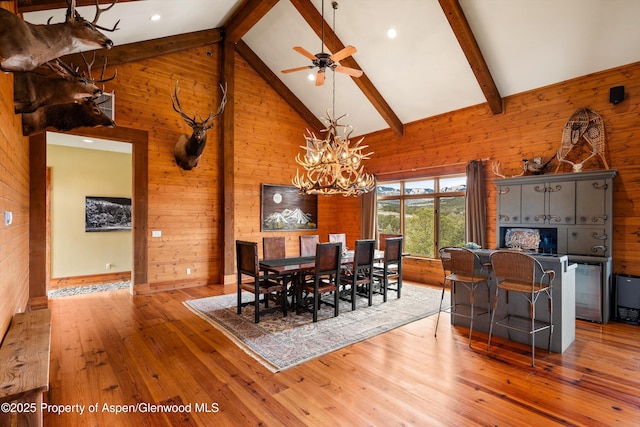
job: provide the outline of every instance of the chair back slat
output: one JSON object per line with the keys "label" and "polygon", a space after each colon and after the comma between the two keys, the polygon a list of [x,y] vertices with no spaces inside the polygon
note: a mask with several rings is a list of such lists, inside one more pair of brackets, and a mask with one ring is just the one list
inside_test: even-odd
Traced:
{"label": "chair back slat", "polygon": [[353,267],[354,271],[358,270],[362,268],[372,268],[374,262],[375,250],[375,240],[357,240],[354,255],[354,262]]}
{"label": "chair back slat", "polygon": [[318,243],[316,247],[316,274],[317,276],[329,274],[334,274],[339,272],[341,265],[341,243],[338,242],[330,243]]}
{"label": "chair back slat", "polygon": [[440,249],[440,257],[446,277],[446,272],[469,275],[467,276],[473,276],[477,270],[482,268],[482,265],[478,255],[468,249],[460,247],[446,247]]}
{"label": "chair back slat", "polygon": [[393,238],[387,238],[385,246],[385,262],[390,263],[400,262],[402,255],[402,243],[403,237],[395,237]]}
{"label": "chair back slat", "polygon": [[347,249],[346,238],[346,234],[344,233],[330,233],[329,236],[329,242],[338,242],[342,243],[342,249],[343,251]]}
{"label": "chair back slat", "polygon": [[299,237],[300,241],[300,256],[316,256],[316,246],[319,242],[319,235],[302,235]]}
{"label": "chair back slat", "polygon": [[286,241],[285,237],[264,237],[263,240],[263,259],[268,260],[277,259],[281,259],[286,257]]}
{"label": "chair back slat", "polygon": [[541,264],[534,258],[526,254],[513,251],[498,251],[491,254],[490,258],[494,273],[497,278],[505,279],[534,285],[536,277],[536,271],[543,272]]}
{"label": "chair back slat", "polygon": [[237,265],[238,274],[245,274],[253,277],[257,277],[259,273],[258,247],[256,242],[236,241]]}

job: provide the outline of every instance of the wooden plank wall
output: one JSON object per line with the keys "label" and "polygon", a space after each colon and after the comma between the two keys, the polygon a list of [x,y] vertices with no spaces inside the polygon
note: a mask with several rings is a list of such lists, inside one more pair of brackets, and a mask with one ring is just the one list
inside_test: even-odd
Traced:
{"label": "wooden plank wall", "polygon": [[[179,282],[181,287],[216,282],[220,279],[221,263],[218,254],[221,226],[218,210],[220,198],[216,183],[222,177],[218,167],[220,134],[219,119],[215,119],[215,128],[208,133],[207,145],[198,166],[190,171],[184,171],[176,165],[173,155],[174,146],[180,134],[191,134],[191,129],[173,109],[170,97],[178,80],[180,88],[180,100],[185,113],[191,117],[196,113],[206,118],[211,110],[215,113],[221,98],[219,75],[219,46],[215,44],[201,48],[137,62],[117,66],[118,77],[106,85],[106,91],[115,90],[115,120],[119,126],[148,130],[149,133],[148,229],[162,231],[162,238],[149,238],[148,261],[148,283],[154,283],[156,289],[172,287]],[[106,75],[111,75],[113,68],[109,68]],[[187,268],[191,269],[191,275],[186,274]]]}
{"label": "wooden plank wall", "polygon": [[[0,72],[0,222],[0,340],[4,336],[13,315],[19,310],[24,311],[27,305],[29,296],[29,151],[28,140],[21,135],[21,117],[14,114],[13,101],[13,74]],[[4,225],[4,211],[11,211],[13,215],[13,223],[9,226]],[[0,8],[14,11],[13,1],[0,1]]]}
{"label": "wooden plank wall", "polygon": [[[367,170],[382,177],[411,176],[435,173],[462,173],[468,160],[490,158],[486,163],[487,211],[489,246],[496,247],[496,191],[490,165],[491,161],[501,161],[503,174],[510,176],[519,173],[520,159],[540,156],[546,159],[553,157],[560,146],[562,129],[572,114],[580,107],[590,108],[603,117],[607,138],[606,158],[610,168],[617,169],[619,173],[614,185],[614,231],[613,244],[614,272],[640,275],[640,204],[636,203],[640,194],[640,173],[636,165],[640,162],[640,62],[613,69],[504,98],[504,113],[494,116],[486,105],[475,106],[405,125],[406,136],[400,139],[390,131],[383,131],[367,136],[366,141],[376,154],[366,165]],[[408,260],[405,270],[408,276],[440,278],[441,268],[438,262]],[[609,102],[609,88],[624,84],[626,96],[625,101],[615,106]],[[595,157],[583,166],[585,170],[602,169],[604,165]],[[563,166],[560,172],[570,172],[570,167]]]}

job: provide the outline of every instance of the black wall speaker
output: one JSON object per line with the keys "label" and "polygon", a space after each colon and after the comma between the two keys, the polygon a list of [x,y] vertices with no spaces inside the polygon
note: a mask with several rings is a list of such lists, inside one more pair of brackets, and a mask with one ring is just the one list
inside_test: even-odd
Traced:
{"label": "black wall speaker", "polygon": [[616,105],[623,101],[624,99],[624,86],[616,86],[618,87],[614,87],[610,88],[610,103]]}

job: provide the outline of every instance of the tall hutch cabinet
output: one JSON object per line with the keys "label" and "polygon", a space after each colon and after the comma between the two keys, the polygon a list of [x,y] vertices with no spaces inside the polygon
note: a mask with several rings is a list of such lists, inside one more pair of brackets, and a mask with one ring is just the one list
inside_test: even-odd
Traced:
{"label": "tall hutch cabinet", "polygon": [[[569,255],[569,261],[579,264],[579,270],[586,278],[577,273],[576,284],[577,316],[589,320],[607,323],[611,312],[612,262],[613,205],[613,180],[617,173],[616,169],[563,174],[541,175],[496,179],[497,193],[497,238],[499,247],[505,247],[505,234],[511,228],[539,229],[541,236],[539,252],[545,252]],[[586,279],[595,284],[591,286],[582,284]]]}

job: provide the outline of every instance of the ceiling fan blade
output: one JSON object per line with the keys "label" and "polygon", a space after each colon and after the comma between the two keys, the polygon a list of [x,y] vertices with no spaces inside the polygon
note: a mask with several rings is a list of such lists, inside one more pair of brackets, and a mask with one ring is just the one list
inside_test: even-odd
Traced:
{"label": "ceiling fan blade", "polygon": [[363,71],[347,67],[341,66],[340,67],[339,65],[335,67],[335,71],[338,72],[344,73],[354,77],[359,77],[363,75]]}
{"label": "ceiling fan blade", "polygon": [[357,52],[357,49],[353,46],[350,45],[330,56],[330,59],[334,61],[335,62],[339,61]]}
{"label": "ceiling fan blade", "polygon": [[316,86],[320,86],[324,84],[325,78],[325,74],[324,70],[320,70],[322,71],[318,71],[315,84]]}
{"label": "ceiling fan blade", "polygon": [[300,71],[307,70],[314,67],[310,66],[302,66],[304,67],[299,67],[290,69],[286,69],[281,71],[283,73],[288,73]]}
{"label": "ceiling fan blade", "polygon": [[305,49],[299,46],[295,46],[297,47],[293,47],[293,51],[294,50],[299,53],[311,60],[313,61],[318,59],[317,58],[317,57]]}

